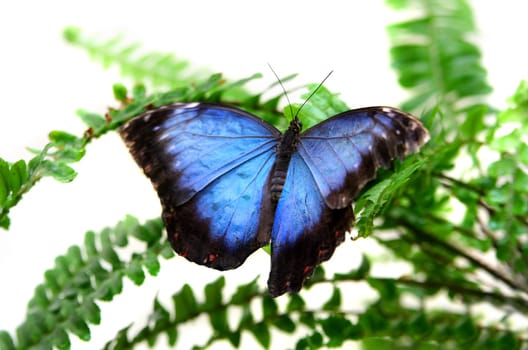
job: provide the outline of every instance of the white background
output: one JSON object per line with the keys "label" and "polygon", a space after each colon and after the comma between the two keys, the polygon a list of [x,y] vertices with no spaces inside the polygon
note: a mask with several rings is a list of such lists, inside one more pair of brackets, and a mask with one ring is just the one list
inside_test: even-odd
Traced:
{"label": "white background", "polygon": [[[263,85],[276,81],[266,65],[269,61],[281,75],[301,73],[297,83],[320,81],[331,69],[334,73],[326,85],[332,90],[341,92],[344,100],[352,107],[371,105],[396,105],[405,97],[389,67],[388,46],[385,25],[401,17],[378,1],[244,1],[92,1],[88,2],[50,1],[0,2],[0,156],[9,161],[31,158],[25,147],[43,148],[50,130],[59,129],[81,134],[84,127],[73,112],[80,107],[103,114],[108,106],[115,105],[110,87],[113,83],[122,81],[116,69],[106,71],[90,60],[86,53],[65,43],[60,34],[66,25],[80,26],[87,33],[104,36],[122,33],[132,41],[141,41],[147,49],[173,52],[188,59],[198,67],[204,66],[233,78],[241,78],[257,72],[264,72]],[[35,286],[42,281],[44,270],[53,267],[53,259],[74,244],[81,244],[85,230],[112,226],[127,213],[145,219],[160,216],[159,202],[148,181],[141,173],[116,135],[110,134],[90,144],[86,157],[74,167],[80,173],[72,184],[59,184],[49,179],[42,180],[12,211],[10,232],[0,231],[0,329],[11,331],[24,319],[25,308]],[[528,78],[528,49],[525,26],[528,3],[522,0],[473,1],[480,31],[477,39],[482,48],[491,84],[495,89],[490,102],[501,108],[522,79]],[[188,281],[200,286],[221,275],[215,271],[196,266],[178,257],[163,264],[161,274],[138,289],[127,281],[123,295],[110,305],[103,305],[103,324],[93,328],[93,342],[88,345],[76,340],[73,349],[98,348],[132,320],[142,320],[150,308],[155,294],[165,300]],[[230,288],[240,281],[249,281],[259,273],[264,284],[269,268],[269,257],[258,251],[239,269],[225,274]],[[352,243],[347,240],[326,267],[347,271],[356,264],[361,250],[376,249],[368,239]],[[194,339],[182,339],[181,348],[194,343],[207,328],[201,320],[184,328]],[[354,299],[369,300],[368,290],[358,285]],[[292,342],[284,338],[281,348]]]}

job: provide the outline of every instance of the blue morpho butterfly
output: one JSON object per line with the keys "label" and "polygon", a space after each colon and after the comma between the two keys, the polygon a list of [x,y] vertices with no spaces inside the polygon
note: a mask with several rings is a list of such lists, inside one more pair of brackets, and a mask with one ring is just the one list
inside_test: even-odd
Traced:
{"label": "blue morpho butterfly", "polygon": [[296,115],[284,134],[267,122],[242,110],[225,105],[202,103],[182,103],[164,106],[147,112],[124,125],[120,132],[136,161],[150,179],[158,193],[163,209],[162,215],[170,243],[177,253],[193,262],[220,270],[232,269],[241,265],[252,252],[271,242],[271,270],[267,286],[272,296],[298,291],[317,265],[329,259],[355,221],[351,203],[365,183],[374,177],[378,167],[389,167],[392,160],[417,151],[428,139],[428,132],[417,119],[406,113],[391,107],[370,107],[351,110],[332,117],[301,133],[302,125]]}

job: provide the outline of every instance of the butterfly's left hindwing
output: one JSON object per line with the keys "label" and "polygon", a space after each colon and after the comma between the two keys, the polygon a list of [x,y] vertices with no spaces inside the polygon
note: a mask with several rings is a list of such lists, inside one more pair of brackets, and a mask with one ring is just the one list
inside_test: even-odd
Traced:
{"label": "butterfly's left hindwing", "polygon": [[153,183],[162,202],[164,223],[171,243],[176,252],[194,262],[223,270],[237,267],[255,250],[268,243],[273,217],[272,203],[265,188],[275,157],[274,149],[280,136],[280,132],[260,119],[242,111],[230,107],[204,104],[178,104],[160,108],[132,120],[121,129],[121,134],[136,160]]}

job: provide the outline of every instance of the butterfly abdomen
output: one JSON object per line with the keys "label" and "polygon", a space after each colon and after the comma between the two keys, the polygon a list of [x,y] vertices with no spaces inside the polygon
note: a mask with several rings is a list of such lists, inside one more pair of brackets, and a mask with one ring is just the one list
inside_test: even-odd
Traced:
{"label": "butterfly abdomen", "polygon": [[281,195],[283,190],[290,161],[293,154],[296,150],[302,125],[298,119],[294,119],[287,130],[283,135],[279,144],[276,158],[271,176],[270,185],[271,198],[274,203],[277,203]]}

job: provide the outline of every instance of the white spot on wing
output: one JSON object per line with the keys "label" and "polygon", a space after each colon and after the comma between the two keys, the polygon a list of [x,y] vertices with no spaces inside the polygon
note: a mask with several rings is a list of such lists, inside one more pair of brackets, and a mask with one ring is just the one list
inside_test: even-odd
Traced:
{"label": "white spot on wing", "polygon": [[198,107],[200,103],[198,102],[192,102],[194,103],[189,103],[182,106],[184,108],[194,108]]}
{"label": "white spot on wing", "polygon": [[382,112],[386,113],[389,117],[393,117],[397,114],[395,110],[393,108],[387,107],[383,107],[381,108]]}
{"label": "white spot on wing", "polygon": [[159,136],[158,140],[161,141],[162,141],[170,137],[170,135],[166,132],[162,133]]}
{"label": "white spot on wing", "polygon": [[150,119],[152,115],[152,114],[153,113],[149,112],[145,114],[144,114],[142,118],[145,122],[148,122]]}

